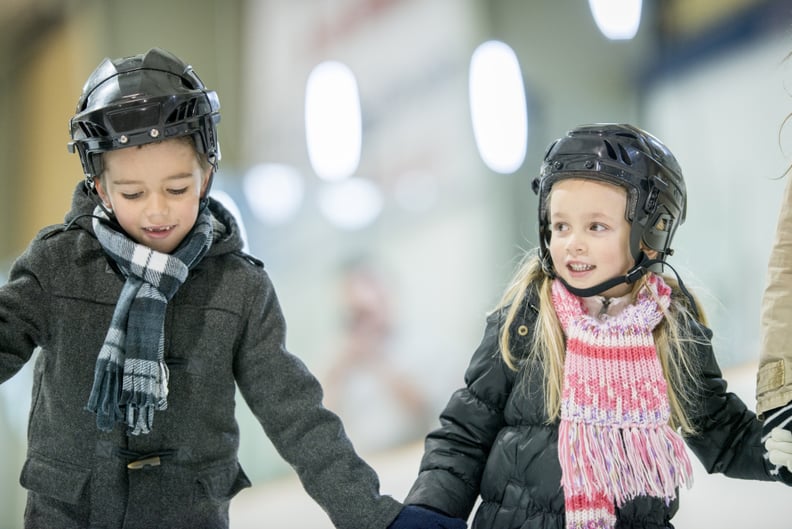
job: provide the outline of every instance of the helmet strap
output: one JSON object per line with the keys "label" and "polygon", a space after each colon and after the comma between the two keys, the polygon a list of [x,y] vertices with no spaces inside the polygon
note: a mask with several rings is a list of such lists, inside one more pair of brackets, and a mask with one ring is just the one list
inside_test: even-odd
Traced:
{"label": "helmet strap", "polygon": [[625,275],[612,278],[592,287],[584,288],[577,288],[570,285],[562,278],[556,274],[558,279],[562,282],[568,291],[577,296],[582,297],[590,297],[598,295],[616,286],[623,284],[632,284],[642,277],[648,271],[651,264],[659,263],[663,260],[651,260],[646,258],[645,254],[641,253],[641,258],[639,262],[628,271]]}
{"label": "helmet strap", "polygon": [[208,206],[211,189],[213,183],[214,177],[217,168],[217,164],[216,160],[213,164],[210,160],[211,167],[209,170],[209,175],[207,176],[207,180],[206,185],[199,199],[199,211],[203,210],[204,208]]}
{"label": "helmet strap", "polygon": [[577,288],[570,285],[562,278],[556,274],[549,276],[559,279],[564,285],[568,291],[577,296],[582,297],[590,297],[598,295],[616,286],[623,284],[633,284],[648,272],[653,265],[659,264],[670,269],[675,275],[681,291],[688,298],[691,310],[697,319],[700,317],[695,299],[685,286],[678,272],[662,258],[650,259],[642,251],[636,263],[624,276],[617,276],[592,287],[586,288]]}

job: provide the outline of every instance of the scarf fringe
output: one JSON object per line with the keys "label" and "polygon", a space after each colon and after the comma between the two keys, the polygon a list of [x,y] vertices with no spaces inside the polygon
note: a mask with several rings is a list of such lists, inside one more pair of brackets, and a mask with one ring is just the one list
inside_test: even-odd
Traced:
{"label": "scarf fringe", "polygon": [[143,362],[127,359],[124,368],[123,386],[120,398],[120,405],[125,411],[125,421],[130,430],[130,435],[149,434],[152,426],[155,410],[159,411],[167,409],[167,400],[169,377],[169,371],[166,364],[163,360],[156,362]]}
{"label": "scarf fringe", "polygon": [[101,358],[97,363],[93,388],[86,407],[89,411],[96,413],[96,422],[99,429],[106,432],[111,431],[115,423],[122,420],[124,416],[121,410],[118,399],[122,382],[123,373],[118,369],[118,365],[106,359]]}
{"label": "scarf fringe", "polygon": [[676,497],[676,489],[683,485],[691,488],[693,480],[692,467],[683,441],[667,424],[654,427],[610,427],[562,420],[559,429],[559,458],[562,469],[562,484],[565,490],[578,492],[591,497],[604,491],[612,495],[618,507],[637,496],[646,495],[664,498],[668,503]]}

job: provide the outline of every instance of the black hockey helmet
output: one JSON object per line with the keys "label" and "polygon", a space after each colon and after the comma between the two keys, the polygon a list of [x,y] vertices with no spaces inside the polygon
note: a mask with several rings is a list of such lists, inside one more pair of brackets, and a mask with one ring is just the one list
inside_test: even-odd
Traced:
{"label": "black hockey helmet", "polygon": [[94,178],[103,172],[101,153],[182,136],[193,136],[197,151],[206,155],[209,162],[215,169],[221,156],[215,125],[220,121],[218,96],[216,92],[208,90],[191,67],[171,53],[159,48],[154,48],[143,54],[116,59],[105,58],[86,81],[74,115],[70,121],[70,133],[72,140],[68,145],[69,152],[78,152],[88,185],[93,188]]}
{"label": "black hockey helmet", "polygon": [[670,246],[677,227],[684,222],[686,213],[686,188],[680,167],[674,156],[665,145],[652,135],[632,125],[603,123],[579,126],[567,132],[565,136],[554,141],[546,152],[539,176],[532,183],[534,192],[539,196],[539,227],[540,255],[547,268],[552,266],[547,246],[551,236],[547,207],[549,192],[556,181],[569,178],[578,178],[598,180],[618,185],[626,189],[628,198],[625,216],[630,223],[630,249],[637,266],[645,257],[641,249],[641,245],[658,252],[657,260],[661,262],[674,253]]}

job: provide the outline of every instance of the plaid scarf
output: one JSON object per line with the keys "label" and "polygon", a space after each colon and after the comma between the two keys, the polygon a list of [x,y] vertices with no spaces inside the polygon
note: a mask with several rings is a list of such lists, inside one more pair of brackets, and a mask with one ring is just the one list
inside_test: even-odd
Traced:
{"label": "plaid scarf", "polygon": [[150,433],[154,411],[167,409],[168,378],[169,374],[164,359],[164,323],[167,304],[187,277],[189,270],[197,264],[211,247],[213,236],[213,218],[207,207],[202,210],[192,230],[172,254],[161,253],[133,241],[126,235],[110,227],[107,215],[98,205],[93,212],[93,229],[101,246],[120,268],[126,279],[115,308],[109,328],[96,362],[94,381],[87,408],[96,414],[97,428],[110,432],[116,422],[126,423],[132,435]]}
{"label": "plaid scarf", "polygon": [[569,293],[560,281],[555,280],[552,286],[553,303],[566,337],[566,350],[562,394],[561,421],[559,428],[559,456],[565,500],[566,528],[612,529],[616,524],[615,507],[642,495],[662,498],[667,502],[675,497],[677,486],[692,483],[692,469],[682,439],[669,425],[670,409],[666,383],[655,347],[652,331],[663,318],[663,311],[669,307],[671,290],[659,276],[651,273],[633,304],[627,306],[618,314],[600,319],[587,313],[582,299]]}

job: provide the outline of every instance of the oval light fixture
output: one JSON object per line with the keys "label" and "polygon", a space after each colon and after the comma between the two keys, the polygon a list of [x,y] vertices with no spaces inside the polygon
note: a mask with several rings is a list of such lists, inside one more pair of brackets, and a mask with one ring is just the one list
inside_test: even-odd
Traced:
{"label": "oval light fixture", "polygon": [[594,19],[599,29],[610,40],[628,40],[634,38],[637,33],[640,23],[642,7],[642,0],[589,0],[590,8]]}
{"label": "oval light fixture", "polygon": [[362,131],[360,102],[356,79],[351,70],[345,64],[335,61],[326,61],[316,66],[310,74],[306,84],[305,105],[305,122],[307,149],[311,165],[320,178],[331,181],[339,180],[351,176],[357,169],[360,159]]}
{"label": "oval light fixture", "polygon": [[472,126],[477,147],[484,162],[493,171],[504,174],[514,173],[524,162],[526,153],[528,129],[526,101],[522,73],[515,52],[505,43],[498,41],[487,41],[476,48],[471,59],[469,75],[469,91]]}

